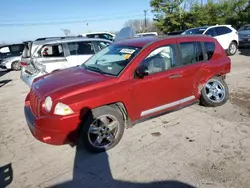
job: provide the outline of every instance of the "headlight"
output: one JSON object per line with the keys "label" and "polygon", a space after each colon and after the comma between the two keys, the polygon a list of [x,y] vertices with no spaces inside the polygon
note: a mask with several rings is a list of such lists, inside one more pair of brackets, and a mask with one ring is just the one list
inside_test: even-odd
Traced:
{"label": "headlight", "polygon": [[55,108],[54,113],[56,115],[66,115],[73,114],[73,113],[72,109],[68,106],[64,104],[59,102],[59,104],[58,102]]}
{"label": "headlight", "polygon": [[4,65],[5,64],[9,62],[7,60],[3,60],[3,61],[0,63]]}
{"label": "headlight", "polygon": [[52,107],[52,103],[53,104],[52,100],[50,96],[46,97],[45,101],[44,106],[47,112],[51,112],[50,111]]}

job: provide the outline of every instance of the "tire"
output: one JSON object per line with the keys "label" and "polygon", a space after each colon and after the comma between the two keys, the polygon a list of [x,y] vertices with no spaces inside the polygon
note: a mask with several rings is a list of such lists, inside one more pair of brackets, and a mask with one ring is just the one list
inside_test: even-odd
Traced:
{"label": "tire", "polygon": [[[114,147],[118,144],[122,137],[124,132],[125,123],[122,115],[121,112],[117,111],[116,109],[109,106],[104,106],[96,109],[92,110],[84,117],[82,125],[80,130],[81,132],[79,139],[79,144],[85,146],[85,147],[89,152],[96,153],[104,152]],[[113,131],[112,135],[114,139],[112,141],[108,141],[108,139],[104,138],[103,137],[102,141],[110,142],[111,143],[101,146],[95,146],[95,142],[97,142],[97,138],[101,138],[102,136],[101,135],[105,136],[105,134],[110,135],[111,134],[109,133]],[[108,125],[112,125],[112,123],[118,125],[114,129],[109,132],[102,132],[98,129],[102,129],[101,126],[108,127]],[[94,133],[89,133],[91,132],[96,132]],[[99,119],[103,119],[102,121]],[[108,131],[110,130],[105,130]]]}
{"label": "tire", "polygon": [[236,54],[237,50],[237,43],[235,42],[231,42],[228,49],[227,50],[227,54],[228,56],[232,56]]}
{"label": "tire", "polygon": [[[223,105],[228,101],[229,97],[229,91],[228,86],[225,82],[221,77],[214,77],[210,79],[209,79],[203,88],[201,92],[200,103],[202,105],[208,107],[215,107]],[[215,85],[211,84],[214,83]],[[218,97],[215,96],[219,95],[218,96]],[[221,98],[220,99],[220,100],[217,99]],[[210,85],[210,90],[209,88]]]}
{"label": "tire", "polygon": [[21,68],[19,64],[19,61],[14,61],[13,63],[12,61],[11,68],[11,69],[17,71],[21,70]]}

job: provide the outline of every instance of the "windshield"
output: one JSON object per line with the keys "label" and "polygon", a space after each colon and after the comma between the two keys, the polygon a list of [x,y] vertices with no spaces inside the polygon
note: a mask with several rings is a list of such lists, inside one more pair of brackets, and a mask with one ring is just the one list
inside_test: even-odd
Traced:
{"label": "windshield", "polygon": [[185,35],[192,35],[199,34],[203,34],[203,32],[207,29],[205,28],[194,28],[196,29],[191,29],[187,30],[181,34]]}
{"label": "windshield", "polygon": [[250,25],[246,25],[248,26],[244,26],[239,29],[239,31],[243,31],[250,30]]}
{"label": "windshield", "polygon": [[120,73],[138,53],[141,49],[142,48],[130,46],[116,45],[110,45],[97,53],[89,59],[86,63],[82,64],[82,68],[83,67],[88,70],[101,73],[102,74],[106,74],[116,76],[118,76]]}

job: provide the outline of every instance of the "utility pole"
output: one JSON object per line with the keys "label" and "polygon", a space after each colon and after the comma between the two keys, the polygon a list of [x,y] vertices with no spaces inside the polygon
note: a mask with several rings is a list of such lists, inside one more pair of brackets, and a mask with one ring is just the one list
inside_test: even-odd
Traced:
{"label": "utility pole", "polygon": [[144,13],[145,21],[144,19],[145,23],[144,22],[145,25],[145,30],[147,27],[147,13],[148,9],[146,9],[145,8]]}

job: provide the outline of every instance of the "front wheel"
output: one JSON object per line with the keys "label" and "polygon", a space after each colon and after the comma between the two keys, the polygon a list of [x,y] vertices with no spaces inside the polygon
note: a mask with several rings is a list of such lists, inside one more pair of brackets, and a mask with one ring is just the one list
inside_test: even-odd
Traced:
{"label": "front wheel", "polygon": [[214,77],[210,79],[209,79],[203,88],[201,92],[201,96],[200,101],[201,105],[205,106],[212,107],[220,106],[224,104],[228,101],[229,97],[229,90],[227,85],[224,80],[220,77]]}
{"label": "front wheel", "polygon": [[232,56],[236,54],[237,50],[237,46],[236,42],[231,42],[227,51],[227,54],[230,56]]}
{"label": "front wheel", "polygon": [[121,112],[117,111],[116,109],[109,106],[104,106],[90,111],[83,120],[83,122],[80,137],[80,143],[84,145],[90,152],[98,153],[103,152],[110,149],[114,147],[118,144],[122,137],[124,132],[124,120],[122,115]]}

